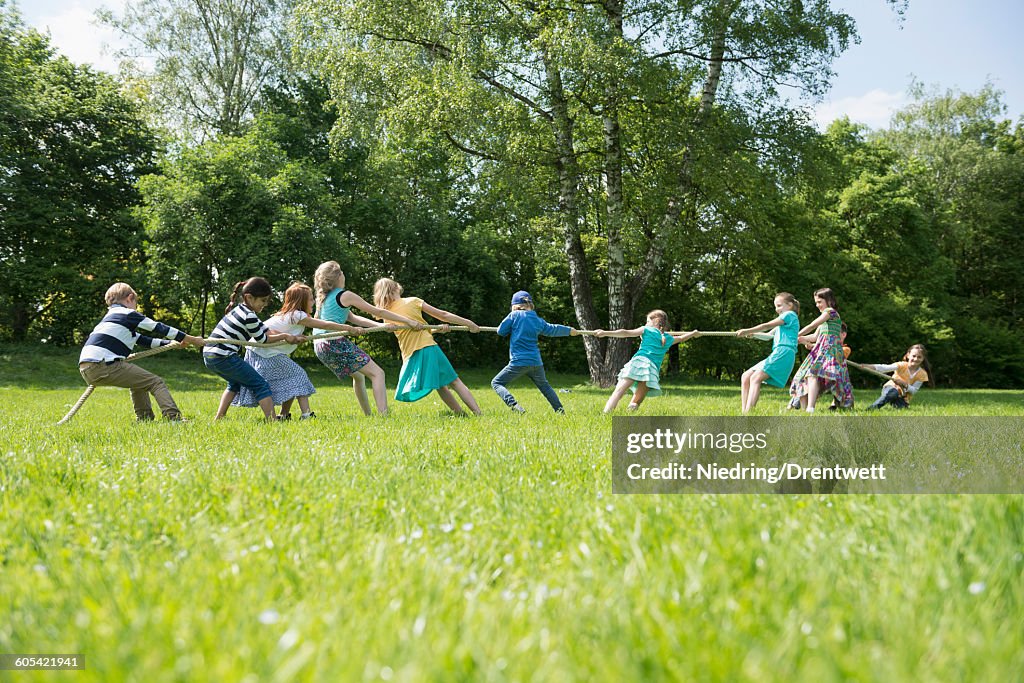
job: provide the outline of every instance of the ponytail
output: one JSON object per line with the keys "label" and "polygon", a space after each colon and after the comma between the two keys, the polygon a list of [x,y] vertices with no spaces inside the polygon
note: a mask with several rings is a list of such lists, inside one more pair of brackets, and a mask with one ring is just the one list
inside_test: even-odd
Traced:
{"label": "ponytail", "polygon": [[238,281],[234,287],[230,296],[229,303],[224,312],[226,314],[233,308],[241,302],[244,296],[242,292],[246,283],[245,281]]}
{"label": "ponytail", "polygon": [[663,347],[666,342],[665,333],[669,326],[669,323],[667,315],[663,310],[657,309],[650,311],[646,316],[655,320],[656,326],[661,332],[661,343]]}

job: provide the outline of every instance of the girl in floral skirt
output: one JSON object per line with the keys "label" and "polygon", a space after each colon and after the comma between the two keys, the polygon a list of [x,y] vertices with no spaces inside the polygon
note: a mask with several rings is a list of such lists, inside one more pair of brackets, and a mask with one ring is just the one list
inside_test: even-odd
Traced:
{"label": "girl in floral skirt", "polygon": [[[383,326],[372,320],[350,313],[350,307],[356,307],[363,311],[394,322],[411,326],[415,329],[422,329],[423,323],[376,307],[345,287],[345,276],[336,260],[321,263],[315,274],[314,283],[318,318],[341,324],[348,322],[364,327],[376,328]],[[366,416],[371,414],[364,379],[370,379],[378,413],[384,415],[388,412],[384,371],[361,349],[348,339],[317,340],[314,332],[314,349],[318,358],[341,379],[352,377],[354,390],[361,409]]]}
{"label": "girl in floral skirt", "polygon": [[814,292],[815,305],[821,313],[815,320],[799,331],[798,343],[813,342],[813,347],[797,371],[790,386],[790,397],[800,400],[800,405],[809,413],[813,413],[819,395],[823,392],[831,392],[835,397],[840,408],[852,408],[854,400],[848,369],[840,337],[842,322],[838,312],[836,298],[831,289],[823,288]]}

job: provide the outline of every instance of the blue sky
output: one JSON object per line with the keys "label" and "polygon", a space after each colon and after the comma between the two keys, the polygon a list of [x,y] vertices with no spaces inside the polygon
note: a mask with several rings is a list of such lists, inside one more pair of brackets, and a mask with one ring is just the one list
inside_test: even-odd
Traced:
{"label": "blue sky", "polygon": [[[1018,121],[1024,113],[1024,3],[1019,0],[911,0],[901,23],[884,0],[837,0],[836,5],[855,17],[862,40],[837,59],[832,90],[824,101],[814,105],[815,118],[821,126],[843,114],[874,127],[885,127],[893,110],[908,102],[905,93],[912,76],[929,85],[975,92],[988,80],[1004,93],[1008,117]],[[117,69],[116,59],[102,46],[115,47],[120,44],[117,36],[105,28],[95,26],[92,13],[103,4],[117,11],[123,6],[120,2],[108,0],[21,0],[19,6],[27,24],[50,32],[56,46],[75,61],[93,63],[96,67],[113,71]]]}

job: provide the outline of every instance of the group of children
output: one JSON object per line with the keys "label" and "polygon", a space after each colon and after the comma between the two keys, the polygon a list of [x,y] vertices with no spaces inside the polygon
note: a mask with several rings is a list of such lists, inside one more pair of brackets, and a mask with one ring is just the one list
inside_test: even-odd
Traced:
{"label": "group of children", "polygon": [[[442,402],[457,414],[481,412],[475,399],[436,342],[423,313],[443,322],[436,331],[446,333],[450,324],[463,325],[475,334],[480,329],[476,322],[433,306],[418,297],[403,297],[403,287],[391,278],[381,278],[375,284],[372,304],[345,287],[345,277],[338,263],[330,260],[317,267],[313,287],[295,282],[284,293],[282,308],[264,322],[259,316],[273,297],[270,283],[258,276],[236,284],[226,312],[206,341],[150,319],[137,312],[137,293],[126,283],[116,283],[105,293],[108,312],[87,339],[80,356],[80,372],[89,385],[129,387],[138,420],[154,420],[149,394],[154,395],[165,419],[179,421],[182,415],[161,378],[125,360],[136,345],[154,348],[177,341],[185,346],[202,346],[204,365],[227,382],[214,419],[223,418],[230,406],[260,407],[267,420],[290,420],[292,403],[298,402],[300,420],[315,418],[308,399],[316,391],[305,371],[289,355],[312,336],[316,357],[341,380],[351,379],[358,404],[365,415],[372,414],[365,381],[369,378],[378,414],[388,414],[384,371],[347,336],[326,336],[330,331],[356,335],[383,328],[396,334],[403,362],[394,399],[412,403],[436,391]],[[798,344],[807,345],[809,352],[790,383],[791,404],[813,413],[820,394],[833,393],[835,409],[853,407],[853,395],[846,361],[845,332],[832,291],[824,287],[813,294],[820,316],[800,329],[798,300],[784,291],[773,298],[777,318],[736,332],[741,337],[774,330],[771,355],[742,374],[741,409],[746,414],[757,404],[762,383],[784,388],[795,364]],[[572,327],[548,323],[538,316],[529,293],[521,290],[512,296],[511,311],[497,328],[498,335],[510,337],[510,362],[492,379],[491,387],[512,411],[525,412],[507,386],[523,376],[529,377],[557,413],[565,410],[546,377],[538,345],[539,336],[564,337],[580,334]],[[672,336],[665,311],[648,312],[645,327],[594,331],[595,337],[640,338],[639,350],[622,369],[603,412],[612,412],[630,388],[634,393],[627,410],[636,410],[647,396],[660,395],[660,367],[670,346],[701,335],[696,330]],[[924,346],[914,345],[898,363],[869,366],[877,371],[894,373],[873,407],[905,407],[928,377]],[[243,360],[238,347],[246,341],[275,346],[247,346]],[[377,321],[351,312],[352,307],[373,316]]]}

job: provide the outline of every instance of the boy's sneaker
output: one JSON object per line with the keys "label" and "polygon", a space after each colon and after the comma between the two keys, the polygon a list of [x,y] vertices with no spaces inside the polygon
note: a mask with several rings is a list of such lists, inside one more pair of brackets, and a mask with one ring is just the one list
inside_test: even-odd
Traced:
{"label": "boy's sneaker", "polygon": [[301,415],[299,420],[304,420],[315,419],[316,415],[314,411],[310,411],[310,413]]}
{"label": "boy's sneaker", "polygon": [[517,404],[510,406],[510,407],[512,411],[517,413],[520,414],[525,414],[525,410],[521,405]]}

